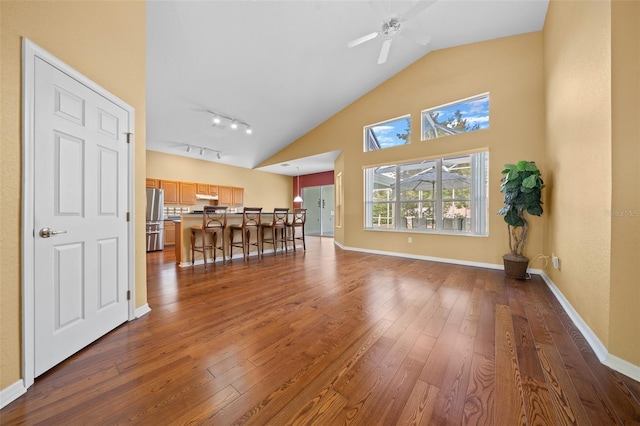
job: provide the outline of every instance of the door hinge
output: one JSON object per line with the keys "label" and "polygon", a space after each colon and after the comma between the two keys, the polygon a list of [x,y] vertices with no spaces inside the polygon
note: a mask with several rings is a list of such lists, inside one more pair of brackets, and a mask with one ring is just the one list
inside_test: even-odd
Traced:
{"label": "door hinge", "polygon": [[127,292],[127,300],[131,300],[131,292],[129,289]]}
{"label": "door hinge", "polygon": [[132,133],[126,133],[127,137],[127,144],[130,144],[131,143],[131,139],[133,135]]}
{"label": "door hinge", "polygon": [[127,212],[126,215],[126,221],[129,222],[130,220],[130,212]]}

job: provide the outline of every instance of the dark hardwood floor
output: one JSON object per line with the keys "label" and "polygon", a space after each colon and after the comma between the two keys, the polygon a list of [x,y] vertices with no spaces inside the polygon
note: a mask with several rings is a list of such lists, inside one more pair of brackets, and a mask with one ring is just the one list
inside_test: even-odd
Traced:
{"label": "dark hardwood floor", "polygon": [[307,237],[307,251],[234,262],[212,267],[176,268],[171,251],[148,254],[148,303],[153,310],[143,317],[123,325],[37,379],[26,394],[0,411],[1,424],[202,424],[212,425],[249,424],[265,425],[310,424],[404,425],[408,424],[575,425],[640,424],[640,384],[602,365],[539,276],[524,283],[505,278],[501,271],[342,251],[329,239]]}

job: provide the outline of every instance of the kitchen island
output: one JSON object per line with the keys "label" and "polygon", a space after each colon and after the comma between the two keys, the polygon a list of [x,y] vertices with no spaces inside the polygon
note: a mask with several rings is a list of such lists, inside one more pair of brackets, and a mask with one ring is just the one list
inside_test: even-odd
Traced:
{"label": "kitchen island", "polygon": [[[176,221],[176,243],[175,247],[176,253],[176,261],[179,267],[192,266],[191,251],[191,227],[202,225],[202,213],[189,213],[180,215],[180,219]],[[229,226],[233,224],[242,224],[243,213],[227,213],[227,228],[225,231],[225,248],[228,260],[230,253],[229,249],[230,237]],[[262,212],[261,217],[262,223],[271,223],[273,216],[273,212]],[[242,259],[242,253],[240,248],[234,247],[233,259]],[[196,258],[195,265],[203,264],[202,253],[196,253]],[[249,256],[257,256],[258,252],[256,246],[250,246]],[[273,252],[272,244],[268,244],[265,248],[265,253],[269,253]],[[222,259],[221,253],[218,251],[216,261],[221,263]],[[254,231],[251,234],[251,241],[255,242],[256,235]],[[207,258],[208,262],[213,262],[208,253]],[[238,234],[235,239],[239,239]],[[290,245],[288,249],[293,249]]]}

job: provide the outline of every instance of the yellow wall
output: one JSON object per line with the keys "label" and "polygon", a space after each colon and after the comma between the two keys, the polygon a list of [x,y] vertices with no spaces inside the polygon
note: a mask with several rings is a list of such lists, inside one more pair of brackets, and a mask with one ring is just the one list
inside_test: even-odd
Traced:
{"label": "yellow wall", "polygon": [[[268,160],[268,165],[342,148],[340,163],[336,162],[336,173],[343,172],[345,211],[343,232],[336,232],[335,240],[349,247],[463,260],[502,265],[501,256],[508,251],[507,232],[502,218],[496,214],[503,202],[499,189],[503,165],[521,160],[535,160],[544,176],[546,172],[543,151],[544,94],[542,62],[542,33],[512,37],[432,52],[341,111]],[[474,150],[487,147],[490,152],[490,173],[489,237],[482,237],[424,234],[412,234],[413,244],[408,244],[406,233],[396,232],[364,231],[363,226],[363,167],[375,164],[402,161]],[[490,92],[491,129],[420,142],[420,110],[485,92]],[[412,144],[363,154],[363,126],[411,113],[412,121]],[[542,218],[531,219],[530,237],[526,250],[530,257],[542,252],[543,237]]]}
{"label": "yellow wall", "polygon": [[640,367],[640,316],[637,311],[640,306],[640,287],[638,283],[640,275],[640,169],[640,78],[640,2],[621,2],[617,1],[612,4],[612,178],[611,232],[612,236],[611,251],[611,272],[610,349],[611,353]]}
{"label": "yellow wall", "polygon": [[546,163],[552,172],[547,175],[548,214],[545,218],[545,252],[554,252],[561,258],[561,269],[547,271],[552,280],[606,347],[610,354],[640,367],[640,317],[637,310],[640,305],[640,289],[638,285],[640,240],[640,120],[640,3],[624,1],[605,2],[601,1],[569,2],[553,0],[550,4],[544,30],[544,53],[546,92]]}
{"label": "yellow wall", "polygon": [[161,179],[214,184],[244,188],[244,205],[250,207],[262,207],[264,211],[271,211],[276,207],[287,207],[292,208],[293,195],[292,190],[292,177],[243,168],[235,167],[208,161],[167,154],[154,151],[146,151],[147,160],[146,169],[147,177]]}
{"label": "yellow wall", "polygon": [[548,170],[547,177],[547,208],[545,240],[545,250],[549,253],[554,252],[561,259],[561,271],[549,270],[549,276],[604,344],[608,346],[609,338],[611,221],[606,212],[611,209],[611,15],[610,2],[574,2],[552,1],[549,6],[544,32],[544,53],[546,92],[546,150]]}
{"label": "yellow wall", "polygon": [[[145,3],[140,1],[122,2],[39,2],[2,0],[0,4],[1,34],[1,95],[2,119],[0,131],[1,166],[0,205],[1,231],[0,258],[1,281],[0,298],[0,389],[4,389],[18,381],[21,377],[21,203],[21,38],[25,36],[135,108],[135,167],[137,171],[145,170]],[[136,307],[146,304],[146,272],[144,230],[145,211],[144,172],[135,174],[136,202],[135,208],[136,252]]]}

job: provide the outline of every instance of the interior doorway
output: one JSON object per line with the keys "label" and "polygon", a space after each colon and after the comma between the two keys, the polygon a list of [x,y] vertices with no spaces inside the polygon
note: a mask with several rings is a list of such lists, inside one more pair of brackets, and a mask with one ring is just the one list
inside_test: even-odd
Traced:
{"label": "interior doorway", "polygon": [[23,218],[22,226],[23,376],[25,389],[32,385],[36,377],[126,321],[134,318],[133,295],[134,257],[133,242],[133,148],[130,142],[133,125],[133,108],[27,39],[23,39]]}
{"label": "interior doorway", "polygon": [[305,227],[305,234],[313,236],[334,236],[334,213],[335,215],[334,198],[335,189],[334,185],[325,185],[323,186],[303,187],[303,208],[307,208],[307,215]]}

